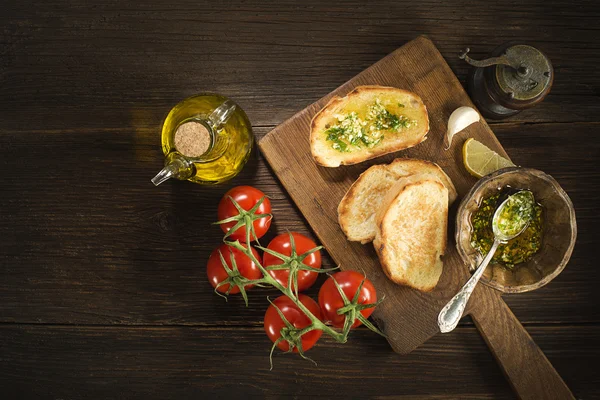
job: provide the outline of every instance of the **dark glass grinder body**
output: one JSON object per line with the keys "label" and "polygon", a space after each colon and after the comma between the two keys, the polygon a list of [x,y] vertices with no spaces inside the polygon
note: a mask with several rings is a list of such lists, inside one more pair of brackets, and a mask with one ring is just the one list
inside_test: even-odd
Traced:
{"label": "dark glass grinder body", "polygon": [[[484,117],[491,119],[503,119],[517,114],[523,110],[530,108],[540,103],[550,91],[553,82],[554,72],[549,59],[542,53],[533,47],[511,42],[497,47],[490,55],[490,62],[494,58],[512,55],[511,64],[518,63],[521,67],[517,70],[508,65],[498,64],[482,67],[473,66],[468,76],[468,91],[474,103]],[[505,78],[507,71],[513,71],[514,78],[513,82],[529,80],[535,85],[543,85],[528,92],[526,84],[511,88]],[[515,51],[507,52],[508,49],[513,49],[527,47],[538,53],[538,62],[521,54],[522,57],[515,56]],[[460,55],[463,59],[467,51]]]}

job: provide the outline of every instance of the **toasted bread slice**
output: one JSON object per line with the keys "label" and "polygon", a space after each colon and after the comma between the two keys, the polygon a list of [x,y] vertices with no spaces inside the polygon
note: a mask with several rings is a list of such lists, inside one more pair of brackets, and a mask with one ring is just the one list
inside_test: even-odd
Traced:
{"label": "toasted bread slice", "polygon": [[[359,86],[343,98],[333,97],[326,106],[316,114],[311,123],[310,143],[312,156],[318,164],[327,167],[355,164],[379,156],[411,147],[424,141],[429,130],[429,121],[426,108],[420,97],[411,92],[391,87],[375,86]],[[347,117],[353,117],[350,121],[344,121]]]}
{"label": "toasted bread slice", "polygon": [[441,258],[446,248],[448,209],[448,189],[438,180],[415,175],[401,180],[391,189],[389,194],[385,197],[380,210],[376,215],[377,232],[373,243],[383,269],[387,276],[396,283],[406,285],[422,291],[430,291],[434,289],[442,273],[443,263]]}
{"label": "toasted bread slice", "polygon": [[350,188],[338,206],[338,218],[341,229],[350,241],[359,241],[364,244],[370,242],[375,238],[376,230],[375,213],[380,209],[384,198],[399,179],[418,174],[424,177],[429,177],[439,180],[448,190],[449,205],[453,203],[457,197],[457,193],[451,180],[437,164],[423,160],[398,158],[388,165],[375,165],[363,172]]}

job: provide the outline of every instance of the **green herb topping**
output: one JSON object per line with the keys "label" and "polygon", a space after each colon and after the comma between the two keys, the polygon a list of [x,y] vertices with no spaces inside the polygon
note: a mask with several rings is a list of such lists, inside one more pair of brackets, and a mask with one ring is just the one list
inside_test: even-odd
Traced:
{"label": "green herb topping", "polygon": [[[369,110],[365,119],[360,118],[356,112],[352,112],[344,116],[339,114],[337,117],[337,123],[330,127],[325,131],[327,141],[331,142],[331,147],[341,152],[350,152],[356,149],[365,147],[372,148],[381,142],[384,138],[384,132],[388,132],[397,133],[416,124],[416,121],[411,120],[402,115],[397,115],[391,112],[383,105],[379,99],[376,99],[375,103],[369,107]],[[398,107],[405,107],[402,104],[398,103]]]}
{"label": "green herb topping", "polygon": [[[515,265],[528,261],[540,250],[542,241],[543,231],[543,207],[535,202],[531,211],[533,216],[528,226],[520,235],[504,244],[499,246],[492,260],[493,263],[497,263],[503,265],[509,269],[515,268]],[[492,220],[501,194],[495,194],[483,200],[480,207],[471,217],[471,222],[473,229],[471,240],[471,245],[483,255],[488,253],[494,240],[494,236],[492,228]]]}
{"label": "green herb topping", "polygon": [[498,213],[492,223],[496,225],[500,234],[510,237],[516,235],[524,229],[529,224],[533,217],[533,207],[535,203],[532,193],[528,191],[522,191],[508,197],[504,206]]}

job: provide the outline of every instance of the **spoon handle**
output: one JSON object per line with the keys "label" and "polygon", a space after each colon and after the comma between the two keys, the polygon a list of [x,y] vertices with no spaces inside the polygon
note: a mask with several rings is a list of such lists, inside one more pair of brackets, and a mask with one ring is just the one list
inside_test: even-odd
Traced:
{"label": "spoon handle", "polygon": [[444,307],[441,311],[438,317],[438,325],[442,333],[446,333],[454,330],[462,316],[467,303],[473,291],[482,275],[495,253],[500,243],[500,241],[496,239],[493,243],[492,247],[475,272],[462,288]]}

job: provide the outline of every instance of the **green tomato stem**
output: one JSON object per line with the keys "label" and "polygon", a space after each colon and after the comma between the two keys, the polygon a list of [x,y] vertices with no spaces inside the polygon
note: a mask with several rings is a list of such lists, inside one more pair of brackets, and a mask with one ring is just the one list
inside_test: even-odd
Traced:
{"label": "green tomato stem", "polygon": [[311,325],[332,337],[338,342],[343,343],[347,341],[348,332],[338,332],[334,329],[324,323],[311,313],[309,309],[302,304],[290,287],[286,287],[279,283],[276,279],[272,277],[256,257],[255,257],[250,248],[246,248],[238,241],[233,242],[225,241],[226,244],[241,251],[253,261],[259,269],[263,275],[262,281],[265,283],[270,284],[292,300],[298,307],[311,321]]}
{"label": "green tomato stem", "polygon": [[[303,358],[307,358],[303,353],[301,338],[304,334],[314,330],[320,330],[341,344],[346,342],[351,328],[357,318],[370,329],[381,334],[359,311],[378,305],[382,299],[374,304],[358,304],[358,296],[364,280],[351,302],[334,279],[335,284],[343,299],[344,305],[337,313],[347,315],[342,331],[340,332],[326,324],[314,315],[299,299],[297,275],[300,270],[305,270],[320,273],[328,273],[338,268],[324,269],[318,269],[307,266],[303,262],[305,257],[323,248],[318,246],[300,255],[297,254],[293,236],[290,232],[291,255],[287,256],[267,248],[261,247],[255,232],[253,222],[258,219],[265,217],[272,218],[271,214],[255,214],[259,206],[264,200],[264,196],[251,210],[245,211],[232,197],[230,199],[238,211],[239,215],[217,222],[219,224],[236,221],[235,225],[225,235],[223,240],[225,244],[242,252],[255,264],[262,274],[263,278],[251,280],[246,278],[239,273],[232,254],[233,268],[229,268],[221,255],[221,260],[229,277],[219,285],[229,283],[230,287],[226,294],[237,284],[241,291],[247,306],[248,302],[244,288],[249,285],[268,285],[272,286],[291,299],[294,303],[307,317],[312,322],[306,327],[301,329],[293,328],[285,318],[279,309],[277,310],[282,318],[286,323],[286,327],[282,329],[281,336],[274,344],[271,350],[271,357],[275,347],[283,340],[289,341],[290,352],[295,345]],[[270,269],[275,270],[281,270],[285,264],[290,271],[287,288],[277,281],[254,255],[250,246],[252,236],[258,244],[257,248],[282,260],[282,265]],[[233,241],[226,240],[230,235],[243,225],[245,228],[247,248],[243,246],[239,240]]]}

